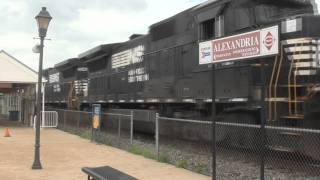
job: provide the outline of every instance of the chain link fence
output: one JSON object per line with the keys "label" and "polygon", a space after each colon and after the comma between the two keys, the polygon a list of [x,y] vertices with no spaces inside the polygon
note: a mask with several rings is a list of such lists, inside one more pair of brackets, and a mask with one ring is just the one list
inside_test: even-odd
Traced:
{"label": "chain link fence", "polygon": [[[320,146],[319,142],[320,134],[320,130],[310,129],[299,127],[294,127],[272,121],[265,122],[257,115],[245,112],[235,112],[218,116],[215,124],[216,142],[216,179],[232,179],[236,180],[240,179],[251,180],[261,179],[274,180],[300,180],[309,179],[311,180],[320,179]],[[245,122],[238,121],[245,118]]]}
{"label": "chain link fence", "polygon": [[[105,144],[123,149],[133,153],[163,162],[170,163],[178,167],[187,169],[207,175],[212,176],[212,167],[214,167],[216,172],[214,179],[221,179],[234,180],[242,179],[246,180],[255,179],[297,180],[308,179],[313,180],[320,179],[320,130],[305,128],[290,127],[272,122],[261,122],[258,114],[239,112],[229,113],[218,116],[215,125],[215,137],[216,143],[212,144],[213,122],[207,121],[162,117],[155,113],[154,121],[148,122],[152,124],[151,133],[143,133],[137,130],[137,121],[135,121],[135,111],[125,111],[102,113],[101,120],[101,127],[99,135],[96,140],[96,142]],[[59,128],[66,131],[73,133],[88,139],[92,139],[91,122],[91,112],[60,110],[56,110],[59,116]],[[238,121],[246,118],[245,122]]]}
{"label": "chain link fence", "polygon": [[133,136],[134,138],[133,129],[133,121],[132,116],[133,118],[132,112],[129,114],[105,113],[101,113],[101,123],[100,127],[99,132],[96,137],[93,136],[92,125],[92,114],[91,112],[67,110],[55,109],[56,112],[58,112],[59,119],[58,128],[71,133],[76,134],[84,138],[89,139],[98,143],[102,143],[118,147],[124,146],[128,146],[133,143]]}
{"label": "chain link fence", "polygon": [[159,114],[156,114],[155,125],[155,144],[157,156],[157,159],[162,162],[168,162],[178,167],[188,169],[200,173],[207,175],[211,175],[212,171],[211,167],[212,163],[212,151],[211,144],[212,123],[208,121],[204,121],[187,119],[183,119],[163,117],[159,116]]}
{"label": "chain link fence", "polygon": [[266,126],[266,148],[267,150],[265,158],[265,175],[266,179],[270,179],[274,178],[281,179],[309,179],[311,180],[320,179],[320,130],[302,127],[300,128],[294,127],[290,127],[271,123]]}

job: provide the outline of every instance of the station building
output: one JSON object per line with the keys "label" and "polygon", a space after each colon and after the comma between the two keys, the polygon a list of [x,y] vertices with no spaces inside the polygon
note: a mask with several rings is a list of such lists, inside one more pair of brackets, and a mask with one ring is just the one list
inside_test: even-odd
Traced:
{"label": "station building", "polygon": [[37,72],[32,69],[15,58],[5,51],[0,49],[0,119],[5,119],[13,121],[19,121],[26,125],[30,124],[35,111],[36,97],[36,89],[38,78]]}

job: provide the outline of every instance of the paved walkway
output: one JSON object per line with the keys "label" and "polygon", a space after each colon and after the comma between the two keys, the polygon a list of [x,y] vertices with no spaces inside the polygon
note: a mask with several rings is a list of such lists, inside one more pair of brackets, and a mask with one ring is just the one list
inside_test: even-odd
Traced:
{"label": "paved walkway", "polygon": [[65,180],[76,179],[74,180],[86,179],[86,175],[81,171],[81,167],[86,166],[100,166],[109,165],[139,179],[152,180],[208,180],[212,178],[181,169],[167,164],[161,163],[114,148],[103,145],[97,145],[90,142],[77,136],[73,135],[54,129],[46,129],[41,131],[41,159],[43,170],[31,170],[31,166],[33,161],[34,143],[34,131],[29,128],[16,127],[10,128],[13,137],[7,138],[3,137],[4,131],[4,127],[0,125],[0,179],[21,180],[19,179],[30,180]]}

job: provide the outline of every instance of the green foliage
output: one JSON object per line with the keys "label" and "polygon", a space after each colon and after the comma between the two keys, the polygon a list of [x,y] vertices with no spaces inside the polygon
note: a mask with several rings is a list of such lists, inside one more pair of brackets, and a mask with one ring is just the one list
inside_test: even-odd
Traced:
{"label": "green foliage", "polygon": [[204,166],[202,165],[198,165],[194,167],[194,171],[198,173],[200,173],[204,172]]}
{"label": "green foliage", "polygon": [[170,161],[169,160],[169,156],[166,154],[160,154],[159,157],[159,162],[165,163],[169,163]]}
{"label": "green foliage", "polygon": [[187,161],[185,160],[178,160],[176,163],[176,165],[177,167],[186,169],[187,167]]}
{"label": "green foliage", "polygon": [[128,151],[132,153],[137,155],[141,155],[147,158],[152,159],[156,159],[156,156],[150,151],[137,145],[132,145],[129,149]]}
{"label": "green foliage", "polygon": [[78,135],[83,138],[86,139],[91,139],[91,132],[88,130],[80,130]]}

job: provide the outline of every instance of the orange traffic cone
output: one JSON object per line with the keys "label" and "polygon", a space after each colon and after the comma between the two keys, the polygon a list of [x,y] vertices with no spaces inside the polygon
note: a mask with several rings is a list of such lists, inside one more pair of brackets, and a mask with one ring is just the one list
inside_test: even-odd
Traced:
{"label": "orange traffic cone", "polygon": [[9,129],[10,128],[6,128],[4,135],[4,137],[11,137],[11,135]]}

